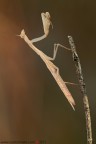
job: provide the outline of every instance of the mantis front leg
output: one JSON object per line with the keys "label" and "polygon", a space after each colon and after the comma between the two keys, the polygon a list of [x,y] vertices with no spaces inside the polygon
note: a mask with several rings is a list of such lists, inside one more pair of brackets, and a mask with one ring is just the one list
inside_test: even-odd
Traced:
{"label": "mantis front leg", "polygon": [[50,13],[48,12],[44,13],[41,13],[42,20],[43,24],[44,32],[47,38],[47,36],[49,33],[50,24],[52,27],[53,29],[53,27],[52,23],[50,19],[51,19]]}
{"label": "mantis front leg", "polygon": [[41,13],[42,23],[43,23],[44,35],[37,38],[30,40],[33,42],[31,43],[37,42],[42,40],[48,36],[49,32],[50,24],[52,27],[53,29],[53,27],[52,23],[50,19],[51,17],[49,12],[45,12],[47,13]]}

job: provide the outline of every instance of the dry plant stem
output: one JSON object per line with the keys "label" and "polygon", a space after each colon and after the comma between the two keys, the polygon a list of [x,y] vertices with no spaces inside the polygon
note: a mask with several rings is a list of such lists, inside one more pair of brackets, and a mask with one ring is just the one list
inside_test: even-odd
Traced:
{"label": "dry plant stem", "polygon": [[75,45],[72,37],[70,36],[68,36],[69,40],[69,43],[71,47],[73,60],[75,64],[76,70],[76,72],[80,86],[81,91],[83,96],[84,109],[85,111],[86,123],[87,137],[87,144],[92,144],[92,135],[91,120],[90,110],[89,106],[88,97],[86,93],[86,88],[83,76],[81,67],[80,60],[76,51]]}

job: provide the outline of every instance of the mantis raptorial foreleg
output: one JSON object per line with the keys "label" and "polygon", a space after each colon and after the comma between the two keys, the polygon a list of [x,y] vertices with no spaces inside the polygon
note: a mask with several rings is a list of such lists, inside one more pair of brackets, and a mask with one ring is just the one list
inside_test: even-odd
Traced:
{"label": "mantis raptorial foreleg", "polygon": [[46,36],[49,34],[49,29],[51,24],[52,28],[53,28],[53,27],[52,23],[50,19],[51,19],[50,13],[48,12],[44,12],[46,13],[41,13],[42,20],[43,24],[44,32]]}
{"label": "mantis raptorial foreleg", "polygon": [[34,43],[42,40],[48,36],[49,32],[50,24],[52,27],[53,29],[53,27],[52,23],[50,19],[51,17],[49,13],[50,12],[45,12],[47,13],[41,13],[42,23],[43,23],[44,35],[42,36],[31,40],[33,44]]}

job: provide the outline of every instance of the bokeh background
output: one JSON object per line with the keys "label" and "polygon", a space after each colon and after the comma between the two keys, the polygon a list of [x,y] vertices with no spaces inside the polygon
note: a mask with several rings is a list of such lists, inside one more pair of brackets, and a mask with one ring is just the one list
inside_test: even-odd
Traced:
{"label": "bokeh background", "polygon": [[[86,131],[84,109],[83,107],[82,96],[78,87],[76,86],[68,86],[75,100],[76,104],[76,111],[74,112],[66,99],[51,75],[43,62],[28,46],[23,40],[15,35],[19,34],[24,27],[26,33],[30,39],[38,37],[43,35],[43,30],[41,16],[41,12],[49,11],[51,15],[53,25],[54,29],[50,29],[50,33],[48,37],[42,41],[35,44],[38,48],[48,55],[52,57],[53,53],[53,47],[54,43],[59,43],[68,47],[69,45],[67,36],[72,35],[74,39],[81,62],[88,95],[90,104],[92,121],[93,137],[93,143],[96,144],[96,75],[96,9],[96,4],[95,0],[92,1],[88,0],[61,0],[57,1],[47,0],[0,0],[0,141],[27,140],[46,140],[46,144],[57,144],[61,143],[66,144],[86,144]],[[75,72],[75,68],[72,59],[71,53],[61,48],[59,48],[57,56],[54,62],[60,69],[60,73],[64,80],[66,81],[78,83]]]}

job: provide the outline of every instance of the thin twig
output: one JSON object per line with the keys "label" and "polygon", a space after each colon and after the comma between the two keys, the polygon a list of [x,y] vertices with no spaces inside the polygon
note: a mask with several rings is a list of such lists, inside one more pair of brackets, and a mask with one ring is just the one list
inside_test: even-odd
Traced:
{"label": "thin twig", "polygon": [[68,36],[70,46],[71,46],[73,60],[75,64],[76,70],[76,72],[80,86],[81,91],[83,96],[84,109],[85,111],[86,123],[87,137],[87,144],[92,144],[92,133],[91,122],[91,118],[89,104],[88,97],[86,93],[86,88],[82,72],[81,63],[80,65],[80,60],[76,51],[76,48],[72,37],[70,36]]}

